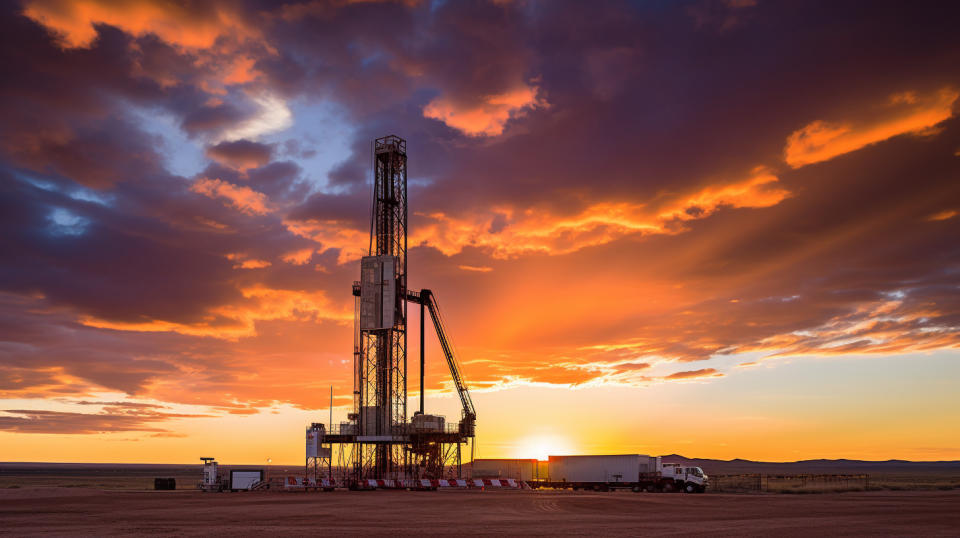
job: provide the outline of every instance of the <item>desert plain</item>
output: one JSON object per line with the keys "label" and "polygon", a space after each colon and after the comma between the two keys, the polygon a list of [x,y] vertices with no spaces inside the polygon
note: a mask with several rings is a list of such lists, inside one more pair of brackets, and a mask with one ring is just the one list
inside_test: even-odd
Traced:
{"label": "desert plain", "polygon": [[0,490],[0,534],[16,536],[91,536],[138,535],[200,536],[275,535],[485,535],[496,534],[536,536],[564,534],[677,536],[682,535],[740,536],[745,535],[816,536],[956,536],[960,527],[960,490],[878,491],[794,495],[774,494],[642,494],[615,492],[453,490],[429,492],[386,491],[309,493],[275,492],[204,493],[193,490],[159,491],[53,487],[15,487]]}

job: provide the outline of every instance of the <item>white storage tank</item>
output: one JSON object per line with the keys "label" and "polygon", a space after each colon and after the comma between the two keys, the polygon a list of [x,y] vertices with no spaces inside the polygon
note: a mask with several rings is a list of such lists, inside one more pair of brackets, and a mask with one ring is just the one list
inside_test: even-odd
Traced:
{"label": "white storage tank", "polygon": [[200,458],[204,461],[203,472],[203,487],[208,489],[216,486],[218,482],[218,463],[211,458]]}
{"label": "white storage tank", "polygon": [[411,422],[415,431],[440,432],[444,431],[445,427],[445,417],[437,415],[427,414],[421,414],[417,413],[412,417]]}
{"label": "white storage tank", "polygon": [[306,458],[330,458],[331,447],[322,447],[325,435],[325,425],[320,423],[316,423],[306,430]]}

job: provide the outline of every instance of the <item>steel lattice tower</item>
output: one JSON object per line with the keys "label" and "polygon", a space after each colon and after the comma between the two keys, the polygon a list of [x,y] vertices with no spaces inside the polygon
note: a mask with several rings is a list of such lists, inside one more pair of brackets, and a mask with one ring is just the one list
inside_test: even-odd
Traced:
{"label": "steel lattice tower", "polygon": [[[373,487],[370,483],[387,480],[395,487],[430,488],[419,480],[461,476],[461,444],[471,443],[475,435],[476,413],[443,320],[435,294],[430,289],[410,290],[407,286],[407,164],[406,141],[392,135],[374,140],[373,149],[373,193],[368,254],[361,259],[361,279],[353,283],[355,302],[354,346],[354,405],[347,422],[324,429],[317,425],[307,432],[307,453],[327,455],[328,474],[343,486],[361,489]],[[463,407],[460,423],[450,423],[442,416],[425,413],[423,407],[425,351],[423,338],[426,311],[430,317]],[[409,302],[420,305],[420,409],[410,418],[407,413],[407,306]]]}
{"label": "steel lattice tower", "polygon": [[400,441],[407,418],[407,332],[406,328],[407,258],[407,166],[406,141],[396,136],[388,136],[374,140],[374,183],[369,255],[361,261],[361,292],[355,319],[355,411],[360,435],[355,447],[354,467],[357,478],[372,477],[399,477],[407,466],[407,454]]}

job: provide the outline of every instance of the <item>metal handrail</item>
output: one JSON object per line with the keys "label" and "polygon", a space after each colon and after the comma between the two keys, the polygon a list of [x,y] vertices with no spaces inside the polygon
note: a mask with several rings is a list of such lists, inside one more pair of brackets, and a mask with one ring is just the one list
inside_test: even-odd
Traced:
{"label": "metal handrail", "polygon": [[[412,423],[398,424],[391,427],[390,432],[391,435],[404,435],[412,433],[449,433],[451,434],[460,432],[460,422],[445,422],[442,428],[426,427],[418,427]],[[345,423],[335,424],[330,427],[326,428],[325,435],[364,435],[359,429],[357,424],[353,422],[343,422]]]}

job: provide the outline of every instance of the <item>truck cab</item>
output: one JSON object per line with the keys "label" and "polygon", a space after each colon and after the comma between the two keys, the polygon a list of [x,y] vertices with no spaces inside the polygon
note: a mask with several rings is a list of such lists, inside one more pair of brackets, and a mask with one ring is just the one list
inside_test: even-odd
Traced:
{"label": "truck cab", "polygon": [[703,492],[706,488],[708,477],[700,467],[684,466],[678,463],[663,463],[662,468],[662,476],[666,479],[672,479],[675,487],[688,493]]}

